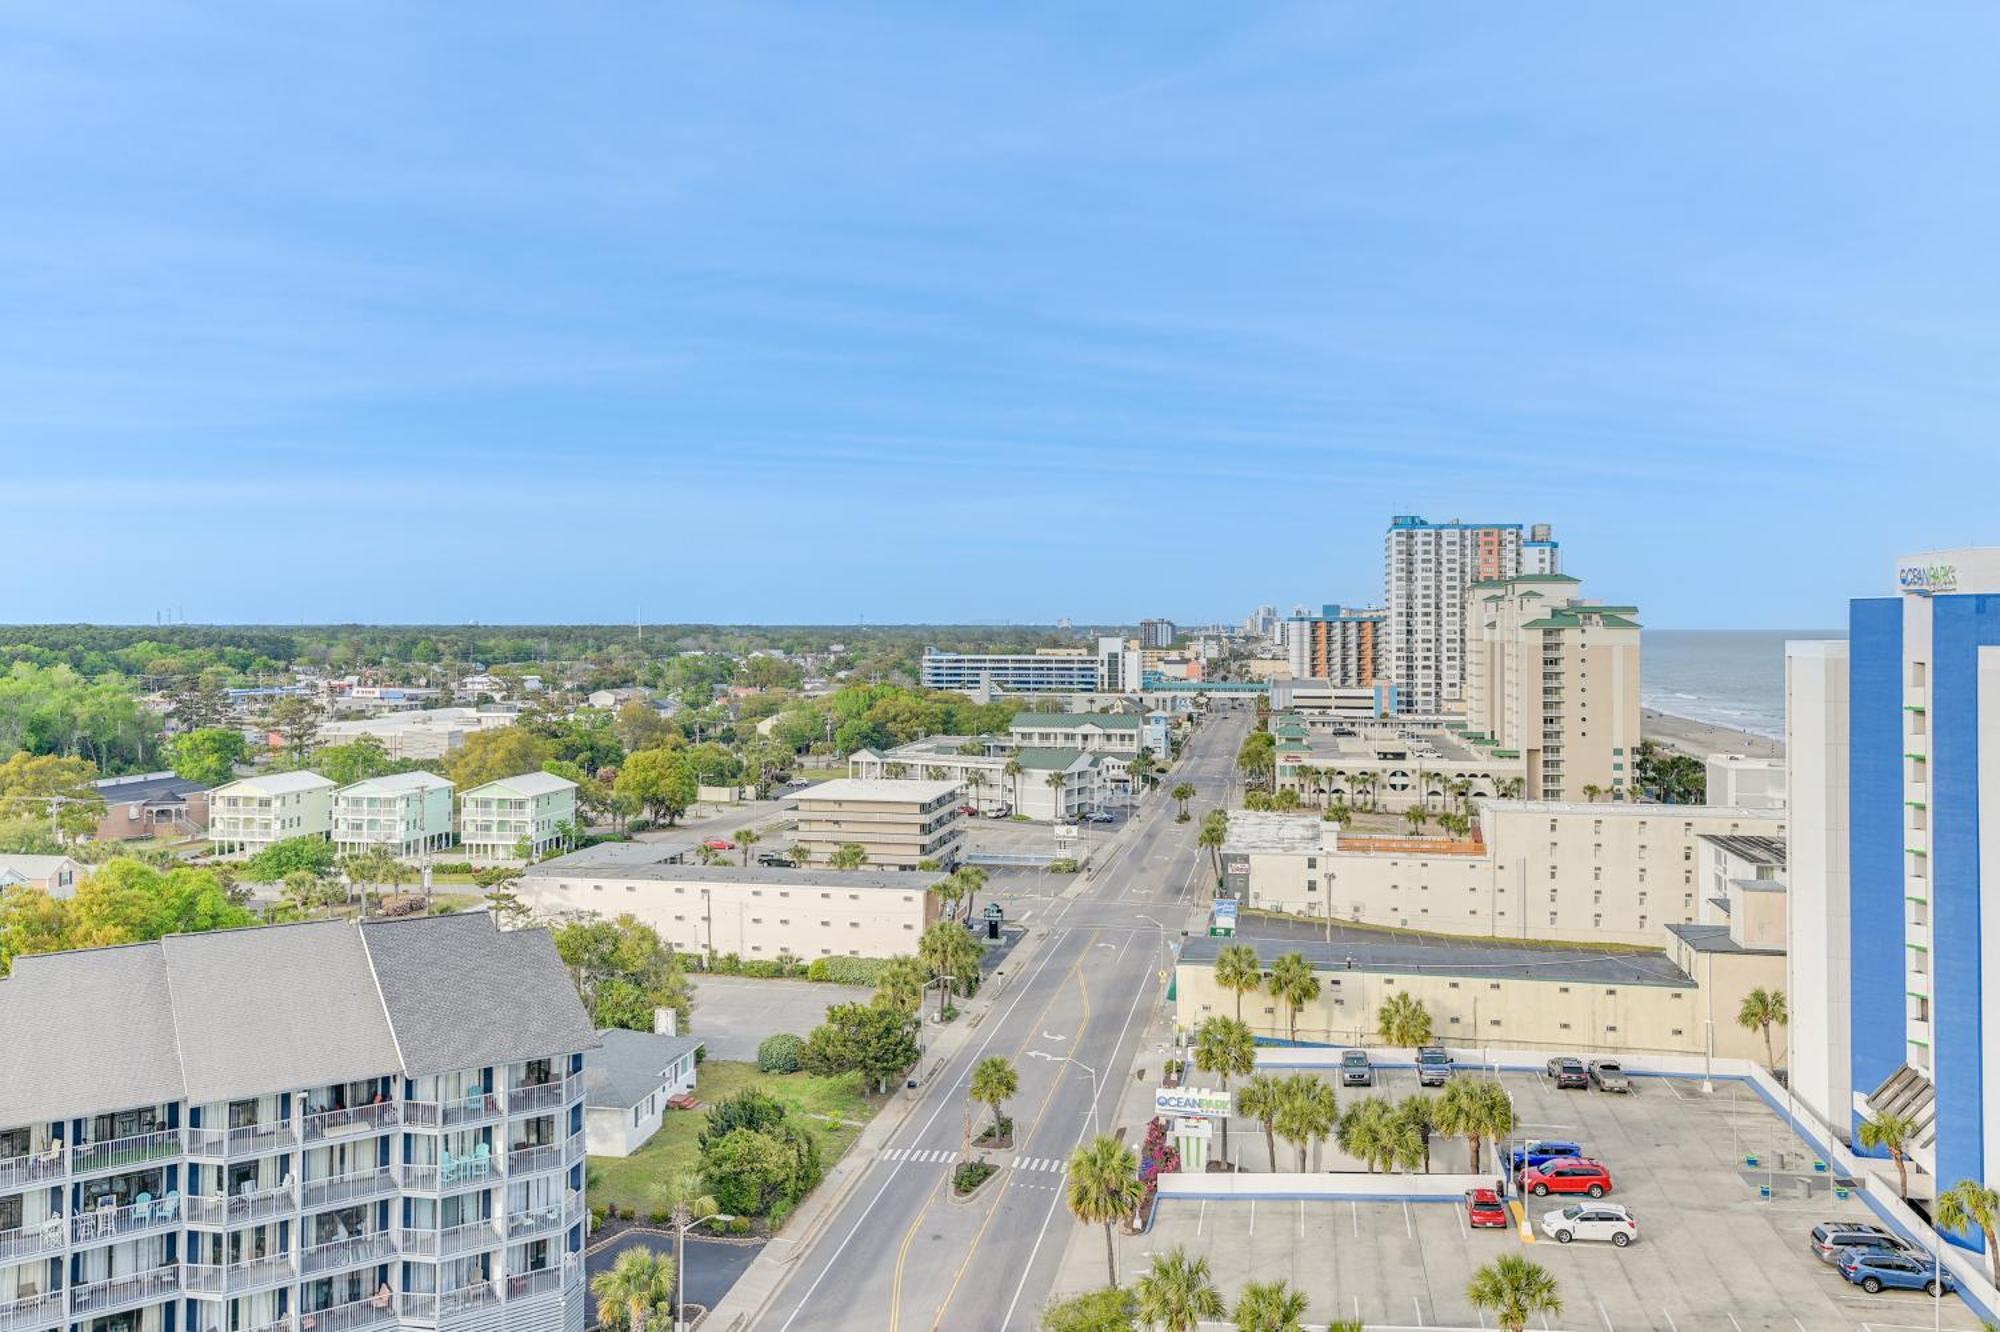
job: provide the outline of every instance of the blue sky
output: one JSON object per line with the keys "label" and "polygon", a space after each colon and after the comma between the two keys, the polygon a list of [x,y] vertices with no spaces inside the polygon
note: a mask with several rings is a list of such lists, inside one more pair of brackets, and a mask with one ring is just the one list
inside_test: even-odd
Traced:
{"label": "blue sky", "polygon": [[2000,103],[1991,94],[2000,9],[1985,7],[1359,5],[330,5],[12,5],[0,22],[0,489],[12,524],[0,620],[147,620],[172,605],[194,620],[1116,620],[1239,616],[1251,606],[1379,596],[1381,535],[1390,513],[1551,522],[1591,593],[1640,605],[1655,627],[1838,624],[1844,597],[1887,591],[1892,557],[1907,549],[1995,541]]}

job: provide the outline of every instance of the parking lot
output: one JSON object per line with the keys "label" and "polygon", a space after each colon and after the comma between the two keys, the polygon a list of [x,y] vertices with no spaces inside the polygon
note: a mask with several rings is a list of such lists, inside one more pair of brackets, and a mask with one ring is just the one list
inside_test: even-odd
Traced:
{"label": "parking lot", "polygon": [[[1496,1326],[1466,1303],[1464,1289],[1476,1268],[1505,1252],[1524,1253],[1556,1275],[1564,1303],[1563,1314],[1530,1324],[1555,1329],[1661,1329],[1665,1332],[1817,1332],[1821,1329],[1929,1329],[1934,1302],[1916,1291],[1867,1295],[1807,1251],[1808,1231],[1825,1218],[1877,1219],[1858,1198],[1835,1199],[1830,1175],[1814,1172],[1812,1154],[1748,1088],[1722,1081],[1705,1097],[1698,1081],[1635,1078],[1631,1096],[1554,1089],[1537,1075],[1504,1074],[1526,1137],[1573,1138],[1608,1165],[1615,1185],[1609,1200],[1629,1206],[1639,1222],[1640,1240],[1622,1251],[1607,1243],[1522,1242],[1518,1230],[1468,1230],[1463,1207],[1451,1204],[1282,1200],[1164,1203],[1149,1234],[1121,1238],[1121,1268],[1136,1275],[1156,1253],[1180,1244],[1209,1259],[1230,1298],[1245,1281],[1285,1278],[1310,1294],[1313,1320],[1359,1317],[1371,1327],[1475,1328]],[[1268,1168],[1268,1154],[1258,1125],[1239,1121],[1232,1127],[1232,1152],[1252,1172]],[[1464,1141],[1433,1139],[1434,1169],[1460,1173],[1468,1167]],[[1398,1098],[1417,1092],[1413,1071],[1381,1071],[1375,1091]],[[1941,1327],[1976,1332],[1981,1323],[1964,1304],[1945,1299]],[[1524,1199],[1531,1222],[1569,1199]],[[1280,1141],[1280,1161],[1293,1163],[1293,1152]],[[1342,1105],[1366,1093],[1341,1090]],[[1327,1167],[1345,1164],[1329,1146]]]}
{"label": "parking lot", "polygon": [[840,1003],[866,1001],[873,992],[867,988],[797,980],[773,980],[711,975],[696,975],[693,1028],[706,1044],[706,1058],[754,1062],[757,1045],[767,1036],[784,1031],[803,1036],[824,1021],[826,1007]]}

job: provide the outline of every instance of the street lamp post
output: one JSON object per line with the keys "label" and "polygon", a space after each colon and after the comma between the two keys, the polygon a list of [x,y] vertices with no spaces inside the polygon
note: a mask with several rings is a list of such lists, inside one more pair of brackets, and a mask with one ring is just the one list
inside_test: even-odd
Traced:
{"label": "street lamp post", "polygon": [[1705,1029],[1704,1075],[1702,1089],[1704,1094],[1713,1094],[1712,1074],[1713,1042],[1714,1023],[1712,1018],[1705,1018]]}
{"label": "street lamp post", "polygon": [[709,1219],[732,1220],[728,1214],[713,1213],[706,1217],[695,1217],[684,1200],[676,1204],[672,1216],[676,1242],[675,1257],[676,1267],[675,1280],[676,1286],[674,1307],[675,1332],[687,1332],[684,1295],[685,1273],[684,1243],[687,1230],[699,1221]]}

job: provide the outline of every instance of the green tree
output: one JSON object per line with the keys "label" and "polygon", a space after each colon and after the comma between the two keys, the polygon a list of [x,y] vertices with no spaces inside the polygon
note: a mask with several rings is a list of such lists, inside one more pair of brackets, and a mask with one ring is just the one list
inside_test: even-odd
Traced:
{"label": "green tree", "polygon": [[996,1140],[1002,1133],[1001,1106],[1018,1092],[1018,1074],[1012,1063],[1003,1056],[994,1055],[983,1058],[974,1066],[970,1082],[969,1093],[972,1100],[990,1107],[993,1117],[993,1129]]}
{"label": "green tree", "polygon": [[1261,961],[1254,946],[1240,943],[1229,943],[1219,948],[1214,964],[1215,981],[1221,987],[1235,993],[1235,1016],[1240,1022],[1243,994],[1261,988],[1264,980]]}
{"label": "green tree", "polygon": [[1899,1196],[1907,1200],[1907,1151],[1920,1131],[1920,1125],[1913,1117],[1892,1111],[1878,1111],[1867,1118],[1858,1126],[1858,1137],[1863,1146],[1873,1150],[1886,1151],[1899,1169]]}
{"label": "green tree", "polygon": [[702,1185],[725,1213],[744,1216],[763,1216],[780,1203],[797,1199],[818,1182],[805,1160],[809,1149],[816,1155],[810,1131],[786,1122],[768,1130],[737,1128],[713,1140],[700,1151]]}
{"label": "green tree", "polygon": [[762,839],[761,835],[753,825],[736,830],[733,836],[740,850],[740,863],[746,867],[751,851]]}
{"label": "green tree", "polygon": [[1133,1150],[1107,1135],[1100,1135],[1075,1150],[1069,1160],[1065,1184],[1065,1200],[1069,1211],[1082,1224],[1103,1226],[1111,1287],[1118,1286],[1116,1253],[1112,1226],[1132,1216],[1144,1199],[1146,1190],[1138,1175],[1138,1160]]}
{"label": "green tree", "polygon": [[1411,993],[1399,990],[1384,1001],[1378,1011],[1378,1028],[1381,1038],[1391,1046],[1415,1047],[1428,1044],[1433,1038],[1433,1023],[1425,1005]]}
{"label": "green tree", "polygon": [[1204,819],[1197,838],[1197,846],[1209,851],[1214,879],[1217,886],[1221,884],[1220,851],[1227,840],[1228,832],[1227,814],[1220,809],[1211,811]]}
{"label": "green tree", "polygon": [[677,751],[654,749],[639,752],[628,756],[616,779],[615,788],[618,794],[634,799],[656,820],[671,825],[693,804],[697,793],[696,777],[685,756]]}
{"label": "green tree", "polygon": [[294,766],[302,766],[309,760],[317,744],[322,712],[317,701],[303,695],[289,695],[278,699],[269,707],[265,724],[281,738],[283,756]]}
{"label": "green tree", "polygon": [[1737,1015],[1738,1025],[1748,1030],[1761,1031],[1767,1051],[1767,1066],[1776,1069],[1771,1030],[1774,1025],[1787,1026],[1789,1021],[1787,997],[1782,990],[1757,987],[1744,996]]}
{"label": "green tree", "polygon": [[1420,1148],[1422,1164],[1426,1173],[1431,1170],[1430,1140],[1435,1127],[1435,1102],[1433,1098],[1418,1094],[1407,1097],[1397,1104],[1396,1113],[1408,1126],[1408,1130]]}
{"label": "green tree", "polygon": [[282,883],[283,897],[300,918],[306,918],[321,902],[323,889],[320,877],[308,870],[294,870],[283,876]]}
{"label": "green tree", "polygon": [[196,933],[255,925],[257,916],[232,900],[217,875],[212,870],[184,868],[162,871],[133,859],[115,858],[97,867],[79,886],[67,905],[69,924],[66,948],[100,947],[153,940],[172,933]]}
{"label": "green tree", "polygon": [[1300,1174],[1306,1172],[1307,1148],[1322,1141],[1334,1130],[1339,1117],[1335,1093],[1331,1086],[1310,1073],[1296,1073],[1284,1079],[1279,1095],[1274,1127],[1278,1135],[1294,1145],[1298,1154]]}
{"label": "green tree", "polygon": [[69,947],[70,913],[68,901],[53,898],[44,890],[32,888],[14,888],[0,893],[0,976],[7,975],[15,957],[59,951]]}
{"label": "green tree", "polygon": [[1561,1314],[1563,1306],[1556,1280],[1545,1268],[1517,1254],[1505,1254],[1476,1270],[1467,1287],[1467,1300],[1475,1309],[1493,1311],[1503,1332],[1523,1332],[1530,1317],[1536,1314]]}
{"label": "green tree", "polygon": [[1304,1319],[1310,1303],[1304,1293],[1290,1288],[1283,1279],[1263,1283],[1253,1282],[1246,1284],[1239,1296],[1232,1315],[1238,1332],[1305,1332]]}
{"label": "green tree", "polygon": [[939,1011],[942,1016],[946,991],[969,995],[978,989],[981,947],[962,926],[953,921],[941,920],[930,925],[919,939],[918,956],[929,969],[934,981],[947,976],[952,979],[940,987]]}
{"label": "green tree", "polygon": [[1297,1043],[1297,1017],[1304,1007],[1318,999],[1322,987],[1317,973],[1301,953],[1293,952],[1281,955],[1273,965],[1268,981],[1269,992],[1276,1001],[1285,1006],[1288,1015],[1289,1039]]}
{"label": "green tree", "polygon": [[257,882],[279,882],[295,871],[304,871],[322,878],[332,873],[335,867],[336,853],[333,843],[320,836],[305,836],[284,839],[273,843],[250,858],[245,867],[246,877]]}
{"label": "green tree", "polygon": [[[1217,1016],[1207,1019],[1197,1028],[1192,1048],[1194,1063],[1199,1070],[1219,1077],[1221,1090],[1227,1092],[1231,1075],[1248,1075],[1254,1071],[1256,1062],[1254,1038],[1248,1025],[1234,1019]],[[1222,1158],[1228,1160],[1229,1116],[1222,1117]]]}
{"label": "green tree", "polygon": [[1151,1268],[1134,1282],[1139,1318],[1150,1327],[1169,1332],[1195,1332],[1201,1321],[1224,1317],[1226,1305],[1213,1280],[1207,1259],[1190,1257],[1182,1248],[1176,1247],[1154,1258]]}
{"label": "green tree", "polygon": [[886,1092],[889,1082],[916,1062],[920,1053],[915,1038],[914,1023],[909,1015],[888,1006],[854,1003],[829,1006],[825,1022],[809,1035],[801,1064],[806,1072],[824,1076],[859,1071],[880,1091]]}
{"label": "green tree", "polygon": [[463,745],[450,757],[447,774],[461,793],[500,779],[539,771],[556,757],[555,747],[550,741],[532,731],[516,725],[479,731],[466,736]]}
{"label": "green tree", "polygon": [[1197,793],[1197,788],[1188,782],[1182,781],[1174,785],[1169,792],[1170,797],[1176,801],[1179,807],[1178,813],[1186,816],[1188,803]]}
{"label": "green tree", "polygon": [[363,734],[348,744],[329,746],[319,750],[313,761],[313,769],[341,787],[397,771],[397,761],[392,759],[384,743],[373,735]]}
{"label": "green tree", "polygon": [[921,1005],[929,974],[923,963],[915,957],[904,955],[888,959],[876,975],[873,1002],[913,1016]]}
{"label": "green tree", "polygon": [[1465,1137],[1469,1151],[1469,1172],[1476,1174],[1480,1172],[1480,1144],[1482,1139],[1502,1140],[1514,1131],[1515,1112],[1505,1088],[1493,1078],[1459,1077],[1450,1081],[1432,1108],[1433,1124],[1440,1135]]}
{"label": "green tree", "polygon": [[654,929],[627,912],[607,921],[596,917],[567,921],[553,929],[553,940],[584,1005],[597,1025],[651,1031],[656,1006],[674,1010],[681,1031],[689,1030],[693,990],[681,959]]}
{"label": "green tree", "polygon": [[67,840],[92,832],[105,812],[105,800],[92,784],[98,778],[98,769],[87,759],[49,754],[35,754],[24,750],[10,754],[0,765],[0,819],[37,822]]}
{"label": "green tree", "polygon": [[857,843],[842,843],[826,857],[830,868],[845,871],[858,870],[867,864],[869,858],[865,847]]}
{"label": "green tree", "polygon": [[675,1272],[673,1260],[643,1247],[624,1249],[612,1267],[591,1279],[591,1292],[596,1301],[598,1324],[618,1332],[646,1332],[652,1322],[666,1323],[672,1300]]}
{"label": "green tree", "polygon": [[2000,1192],[1974,1179],[1964,1179],[1938,1195],[1933,1206],[1934,1221],[1940,1229],[1963,1234],[1976,1230],[1982,1234],[1990,1282],[2000,1286],[2000,1235],[1996,1235],[1996,1227],[2000,1225]]}
{"label": "green tree", "polygon": [[682,741],[680,734],[652,704],[634,699],[617,708],[612,725],[613,734],[621,746],[630,754]]}
{"label": "green tree", "polygon": [[1052,1304],[1043,1311],[1040,1322],[1041,1332],[1134,1332],[1137,1307],[1133,1293],[1120,1288],[1109,1287],[1078,1295]]}
{"label": "green tree", "polygon": [[172,770],[181,778],[210,787],[222,785],[232,780],[234,765],[247,759],[247,749],[240,729],[215,727],[189,731],[176,736],[173,743]]}
{"label": "green tree", "polygon": [[1284,1102],[1285,1081],[1273,1074],[1257,1073],[1242,1086],[1238,1099],[1238,1108],[1243,1115],[1256,1119],[1262,1127],[1266,1138],[1271,1171],[1277,1170],[1275,1150],[1275,1122]]}

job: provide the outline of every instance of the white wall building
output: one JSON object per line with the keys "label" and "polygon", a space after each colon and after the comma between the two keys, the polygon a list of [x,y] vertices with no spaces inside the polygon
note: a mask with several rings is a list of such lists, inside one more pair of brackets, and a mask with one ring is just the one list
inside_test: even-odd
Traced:
{"label": "white wall building", "polygon": [[459,840],[471,860],[516,860],[519,846],[525,840],[534,858],[565,846],[565,839],[574,832],[577,816],[577,784],[548,773],[534,772],[501,779],[464,792],[460,797]]}
{"label": "white wall building", "polygon": [[587,1151],[590,1156],[626,1157],[645,1144],[658,1130],[672,1100],[695,1091],[697,1083],[697,1054],[705,1042],[696,1037],[612,1028],[599,1030],[600,1047],[589,1052],[585,1060],[586,1128]]}
{"label": "white wall building", "polygon": [[331,834],[334,781],[311,771],[297,771],[262,775],[234,781],[211,792],[208,837],[218,854],[252,856],[274,843],[296,837],[326,837]]}
{"label": "white wall building", "polygon": [[1845,1131],[1852,1116],[1849,839],[1849,644],[1844,640],[1788,642],[1786,646],[1786,774],[1789,880],[1792,903],[1789,919],[1791,1055],[1790,1086],[1821,1120]]}
{"label": "white wall building", "polygon": [[1731,754],[1709,755],[1705,762],[1706,802],[1744,807],[1784,809],[1787,799],[1786,760]]}
{"label": "white wall building", "polygon": [[445,757],[462,747],[469,735],[514,724],[519,714],[509,709],[454,707],[403,712],[385,716],[327,722],[319,730],[320,745],[345,744],[369,734],[379,740],[393,759],[433,759]]}
{"label": "white wall building", "polygon": [[[1388,677],[1398,686],[1397,706],[1406,712],[1430,714],[1459,707],[1464,696],[1467,592],[1474,581],[1515,577],[1524,571],[1522,525],[1459,522],[1433,523],[1412,515],[1395,516],[1385,539],[1385,590]],[[1536,527],[1535,572],[1559,573],[1559,550],[1543,526]]]}
{"label": "white wall building", "polygon": [[417,771],[369,779],[338,789],[333,800],[333,839],[341,855],[384,849],[401,858],[415,857],[450,846],[453,834],[453,782],[430,773]]}

